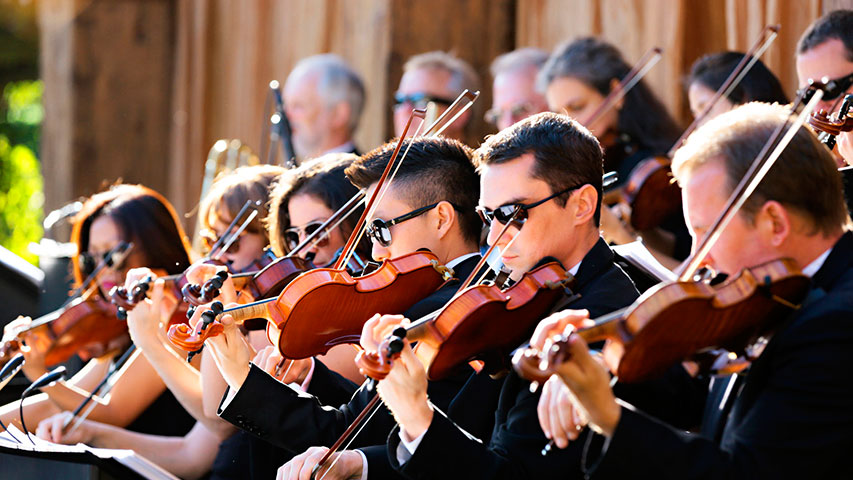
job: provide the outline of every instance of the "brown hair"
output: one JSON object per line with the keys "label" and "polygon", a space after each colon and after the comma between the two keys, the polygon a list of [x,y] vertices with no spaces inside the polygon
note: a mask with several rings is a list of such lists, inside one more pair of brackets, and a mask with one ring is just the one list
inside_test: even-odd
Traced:
{"label": "brown hair", "polygon": [[242,166],[231,172],[219,174],[207,194],[200,204],[199,217],[203,228],[211,229],[221,215],[228,217],[222,220],[227,224],[235,218],[247,200],[257,203],[258,214],[247,227],[247,231],[268,236],[262,220],[269,215],[269,203],[270,193],[273,183],[286,171],[283,167],[272,165]]}
{"label": "brown hair", "polygon": [[[814,233],[819,231],[826,235],[836,233],[848,220],[840,176],[831,154],[809,129],[800,127],[791,142],[741,209],[742,213],[750,222],[766,201],[776,201],[810,219],[814,227]],[[743,177],[775,129],[790,120],[790,110],[781,106],[755,102],[746,104],[716,117],[695,131],[675,154],[672,167],[677,180],[684,185],[693,171],[710,162],[722,161],[726,172],[728,189],[730,193]]]}
{"label": "brown hair", "polygon": [[[290,172],[275,185],[271,194],[269,213],[265,221],[269,235],[271,248],[276,255],[283,255],[289,251],[283,237],[284,231],[291,226],[287,206],[290,199],[297,194],[311,195],[319,199],[332,211],[336,211],[358,192],[358,188],[351,184],[344,175],[344,171],[358,156],[347,153],[330,153],[303,163],[299,168]],[[360,210],[350,215],[341,225],[341,231],[345,238],[349,236],[361,212]]]}
{"label": "brown hair", "polygon": [[[532,176],[547,183],[553,194],[576,185],[588,184],[594,187],[598,193],[598,203],[593,222],[598,226],[601,205],[603,166],[602,151],[598,140],[584,127],[566,115],[544,112],[529,117],[488,138],[476,151],[475,159],[480,169],[484,165],[506,163],[527,154],[532,154],[535,160]],[[565,206],[571,192],[556,197],[558,205]]]}
{"label": "brown hair", "polygon": [[150,269],[162,269],[171,274],[183,272],[190,264],[190,249],[186,236],[170,203],[157,192],[141,185],[118,184],[105,191],[92,195],[84,204],[81,210],[74,218],[71,236],[71,241],[77,245],[77,253],[73,256],[72,268],[75,284],[79,285],[85,277],[80,267],[80,253],[88,251],[90,239],[90,228],[93,221],[103,215],[109,216],[118,226],[125,241],[134,243],[134,253],[141,255]]}

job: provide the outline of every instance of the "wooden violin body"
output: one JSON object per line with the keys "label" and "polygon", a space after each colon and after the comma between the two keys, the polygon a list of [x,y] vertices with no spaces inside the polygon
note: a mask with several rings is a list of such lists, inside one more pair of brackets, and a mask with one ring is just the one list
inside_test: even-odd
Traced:
{"label": "wooden violin body", "polygon": [[630,225],[637,231],[648,230],[659,226],[670,217],[681,212],[682,204],[680,187],[673,180],[671,172],[671,161],[664,157],[652,157],[641,162],[633,169],[627,182],[622,189],[623,200],[631,207]]}
{"label": "wooden violin body", "polygon": [[[766,334],[806,297],[811,280],[800,272],[791,259],[779,259],[743,271],[716,287],[703,282],[676,282],[660,285],[646,292],[632,305],[624,310],[597,320],[595,326],[578,330],[577,334],[589,343],[610,339],[624,344],[625,348],[617,373],[621,382],[631,383],[654,379],[671,366],[705,350],[719,348],[739,353],[758,337]],[[554,372],[540,367],[560,362],[560,356],[564,350],[559,344],[547,352],[541,352],[531,349],[516,353],[513,363],[519,374],[532,381],[542,382]]]}
{"label": "wooden violin body", "polygon": [[[267,331],[270,341],[277,346],[284,358],[299,359],[326,353],[330,348],[338,344],[358,342],[363,324],[375,313],[401,313],[439,288],[445,280],[446,271],[431,252],[416,252],[384,261],[378,269],[363,277],[353,277],[345,270],[321,268],[303,273],[288,284],[277,298],[235,308],[225,312],[232,314],[238,323],[251,318],[268,318]],[[170,328],[169,337],[174,344],[188,351],[197,351],[206,339],[221,332],[221,325],[217,322],[203,326],[201,322],[193,331],[185,325],[177,325]]]}
{"label": "wooden violin body", "polygon": [[[506,363],[502,360],[529,335],[539,320],[543,317],[574,283],[574,278],[555,261],[546,263],[530,271],[511,287],[502,290],[496,286],[476,285],[465,290],[446,305],[435,318],[417,322],[406,329],[405,338],[416,343],[415,353],[424,365],[429,379],[436,380],[444,378],[460,365],[472,360],[482,360],[495,367],[503,367]],[[362,370],[372,378],[380,380],[388,374],[391,364],[385,347],[377,354],[360,352],[357,362]]]}
{"label": "wooden violin body", "polygon": [[127,324],[116,317],[116,307],[98,294],[90,294],[72,301],[69,305],[62,309],[34,320],[30,327],[9,339],[5,339],[0,348],[0,364],[5,364],[21,346],[23,334],[29,331],[43,334],[52,341],[44,357],[47,367],[64,362],[87,345],[98,344],[105,348],[111,341],[127,333]]}

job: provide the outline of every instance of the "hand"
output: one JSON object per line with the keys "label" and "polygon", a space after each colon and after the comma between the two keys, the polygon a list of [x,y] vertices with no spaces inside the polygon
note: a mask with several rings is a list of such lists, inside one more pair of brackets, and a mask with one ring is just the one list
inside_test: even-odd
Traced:
{"label": "hand", "polygon": [[[219,320],[223,327],[223,334],[206,339],[205,344],[212,350],[213,358],[225,380],[232,389],[238,390],[246,379],[250,370],[249,361],[255,354],[239,330],[231,315],[226,314],[221,316]],[[190,321],[194,329],[199,320],[204,308],[198,308]]]}
{"label": "hand", "polygon": [[560,310],[540,321],[532,335],[530,343],[533,348],[543,349],[546,347],[545,343],[554,337],[569,333],[579,328],[587,327],[595,323],[589,319],[589,312],[586,310]]}
{"label": "hand", "polygon": [[144,350],[145,350],[160,343],[158,334],[162,331],[164,324],[168,324],[168,318],[164,320],[162,316],[162,302],[164,294],[164,281],[158,278],[154,283],[149,295],[151,299],[145,299],[137,304],[128,314],[127,322],[130,335],[134,343]]}
{"label": "hand", "polygon": [[62,433],[63,426],[67,420],[73,416],[70,412],[64,411],[49,417],[41,421],[36,430],[36,435],[40,438],[54,443],[61,444],[74,445],[78,443],[91,443],[94,434],[91,421],[84,420],[72,431],[70,431],[74,421],[73,419],[68,425],[69,432]]}
{"label": "hand", "polygon": [[[214,265],[207,263],[195,263],[186,272],[186,277],[189,282],[200,286],[213,277],[220,271],[227,271],[227,267]],[[223,284],[220,290],[220,295],[214,300],[219,300],[224,304],[237,303],[237,293],[230,274]]]}
{"label": "hand", "polygon": [[[567,386],[576,399],[575,405],[582,409],[585,417],[589,419],[590,425],[597,431],[607,436],[612,436],[621,415],[621,408],[616,402],[615,397],[610,386],[610,376],[604,366],[591,355],[585,342],[577,334],[572,334],[568,340],[567,361],[555,366],[555,371]],[[546,435],[557,440],[555,433],[561,429],[552,429],[552,417],[567,414],[556,410],[561,406],[552,402],[548,407],[547,426],[540,420]],[[564,427],[566,422],[560,422]]]}
{"label": "hand", "polygon": [[[331,480],[340,479],[356,479],[362,477],[363,463],[361,456],[357,451],[346,450],[333,455],[318,471],[314,479],[322,478]],[[312,447],[292,459],[278,469],[276,480],[307,480],[311,478],[312,471],[329,449],[325,447]],[[328,468],[334,463],[331,472],[327,472]]]}
{"label": "hand", "polygon": [[839,154],[841,155],[848,166],[853,166],[853,132],[843,132],[837,136],[837,146]]}
{"label": "hand", "polygon": [[52,342],[46,335],[36,330],[24,333],[23,338],[25,345],[20,348],[20,352],[24,355],[24,362],[22,370],[31,383],[47,372],[46,355],[51,346]]}
{"label": "hand", "polygon": [[544,384],[538,405],[537,411],[540,425],[545,435],[555,443],[558,448],[566,448],[570,441],[575,441],[583,428],[588,422],[585,412],[577,406],[577,401],[567,386],[558,376],[554,375]]}
{"label": "hand", "polygon": [[296,360],[283,359],[277,347],[273,346],[267,346],[258,352],[252,362],[275,378],[285,384],[294,383],[302,386],[313,364],[312,358]]}

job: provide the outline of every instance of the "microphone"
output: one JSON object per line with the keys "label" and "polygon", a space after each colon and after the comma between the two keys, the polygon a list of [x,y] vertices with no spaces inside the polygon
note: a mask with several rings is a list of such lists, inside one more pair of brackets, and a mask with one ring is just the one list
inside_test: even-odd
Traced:
{"label": "microphone", "polygon": [[[0,370],[0,390],[2,390],[20,370],[24,363],[24,357],[22,353],[18,353],[8,362]],[[21,443],[7,428],[4,423],[0,420],[0,427],[13,439],[18,443]]]}
{"label": "microphone", "polygon": [[31,443],[35,445],[27,428],[24,420],[23,409],[23,402],[32,390],[38,389],[65,378],[66,374],[66,367],[61,365],[51,371],[43,375],[26,388],[20,398],[19,415],[23,429]]}

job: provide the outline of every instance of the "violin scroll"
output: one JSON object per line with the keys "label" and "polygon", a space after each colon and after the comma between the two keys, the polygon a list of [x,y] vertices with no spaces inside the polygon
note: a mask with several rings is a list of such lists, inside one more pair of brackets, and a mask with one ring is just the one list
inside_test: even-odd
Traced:
{"label": "violin scroll", "polygon": [[221,302],[215,302],[210,305],[210,309],[202,313],[201,320],[194,328],[186,324],[176,324],[171,326],[168,333],[168,337],[172,343],[188,352],[188,362],[197,354],[203,349],[204,341],[208,338],[221,334],[224,330],[222,325],[217,320],[218,316],[222,313],[224,309]]}

